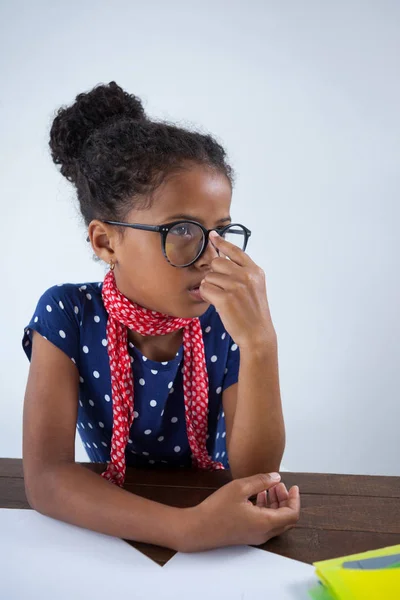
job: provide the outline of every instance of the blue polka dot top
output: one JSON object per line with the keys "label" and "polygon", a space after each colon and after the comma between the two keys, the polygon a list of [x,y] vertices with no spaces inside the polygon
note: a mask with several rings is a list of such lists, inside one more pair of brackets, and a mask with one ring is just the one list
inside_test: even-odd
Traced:
{"label": "blue polka dot top", "polygon": [[[102,282],[81,284],[67,284],[51,287],[40,298],[31,321],[24,330],[23,348],[30,361],[32,346],[32,330],[36,331],[64,352],[77,366],[79,373],[79,400],[77,429],[89,458],[92,462],[106,462],[110,460],[112,425],[112,404],[110,371],[107,347],[106,325],[108,316],[102,300]],[[130,341],[127,348],[133,365],[135,411],[126,451],[126,465],[140,467],[192,467],[191,452],[187,436],[184,412],[183,377],[183,349],[182,344],[174,359],[167,362],[157,362],[146,358]],[[214,306],[210,306],[200,318],[203,335],[207,370],[209,379],[209,403],[207,449],[212,459],[229,468],[226,444],[226,434],[222,398],[223,391],[238,381],[240,350],[226,331]]]}

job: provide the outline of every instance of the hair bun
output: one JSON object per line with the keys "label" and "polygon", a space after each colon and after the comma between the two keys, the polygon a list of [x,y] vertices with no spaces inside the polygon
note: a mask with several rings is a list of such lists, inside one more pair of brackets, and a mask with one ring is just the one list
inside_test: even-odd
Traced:
{"label": "hair bun", "polygon": [[50,131],[50,146],[52,158],[55,164],[61,165],[61,173],[69,180],[74,182],[76,178],[77,162],[81,156],[82,150],[86,141],[94,131],[101,128],[107,123],[124,118],[135,120],[145,120],[146,116],[140,98],[126,92],[113,81],[106,85],[102,84],[94,87],[91,91],[77,95],[74,103],[68,107],[62,107],[58,110]]}

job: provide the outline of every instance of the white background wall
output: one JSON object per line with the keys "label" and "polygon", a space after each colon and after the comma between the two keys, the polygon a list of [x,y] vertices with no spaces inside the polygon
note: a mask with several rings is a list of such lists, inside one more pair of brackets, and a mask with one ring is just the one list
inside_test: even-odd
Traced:
{"label": "white background wall", "polygon": [[[249,254],[266,270],[270,307],[279,338],[281,385],[287,428],[287,447],[283,463],[290,470],[400,475],[399,397],[400,383],[399,184],[400,116],[400,4],[395,0],[321,2],[309,0],[280,2],[208,0],[198,3],[180,0],[136,2],[127,1],[5,1],[0,6],[0,203],[1,263],[0,326],[0,456],[20,457],[22,405],[28,367],[21,345],[22,332],[42,292],[52,284],[102,279],[104,270],[92,261],[72,191],[52,163],[46,146],[53,110],[98,83],[113,80],[141,97],[150,116],[170,119],[214,133],[226,147],[238,175],[233,215],[253,230]],[[78,460],[86,456],[78,442]]]}

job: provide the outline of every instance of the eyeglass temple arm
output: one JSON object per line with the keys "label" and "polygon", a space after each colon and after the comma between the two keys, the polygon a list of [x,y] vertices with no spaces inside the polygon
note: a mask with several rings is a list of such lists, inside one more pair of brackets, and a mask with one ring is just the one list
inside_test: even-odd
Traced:
{"label": "eyeglass temple arm", "polygon": [[[140,224],[129,224],[121,222],[106,220],[102,222],[104,223],[116,226],[128,227],[134,229],[144,230],[148,231],[159,232],[161,228],[160,226],[155,226]],[[89,236],[87,236],[86,241],[89,242],[90,240]]]}

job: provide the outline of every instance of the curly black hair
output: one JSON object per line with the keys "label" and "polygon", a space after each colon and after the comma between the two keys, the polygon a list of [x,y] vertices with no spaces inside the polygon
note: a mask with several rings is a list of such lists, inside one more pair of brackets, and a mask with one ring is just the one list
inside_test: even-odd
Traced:
{"label": "curly black hair", "polygon": [[51,127],[49,145],[54,163],[61,166],[61,173],[76,186],[82,215],[87,226],[94,219],[123,220],[132,207],[147,208],[151,206],[153,193],[170,175],[195,163],[206,166],[225,175],[233,187],[234,171],[227,163],[225,150],[212,136],[181,128],[167,122],[156,122],[147,118],[140,99],[136,96],[127,93],[113,81],[106,85],[100,84],[88,92],[79,94],[72,105],[58,110]]}

